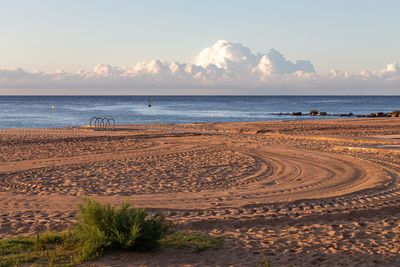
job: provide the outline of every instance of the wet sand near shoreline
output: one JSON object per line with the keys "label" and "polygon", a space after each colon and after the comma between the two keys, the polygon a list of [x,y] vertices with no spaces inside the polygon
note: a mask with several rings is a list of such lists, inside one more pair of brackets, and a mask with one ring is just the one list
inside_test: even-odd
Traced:
{"label": "wet sand near shoreline", "polygon": [[162,211],[178,230],[187,230],[226,236],[223,248],[196,253],[188,249],[167,248],[151,253],[128,253],[104,257],[92,263],[99,266],[254,266],[266,256],[274,266],[391,266],[400,264],[400,156],[400,118],[360,118],[354,119],[230,123],[124,125],[118,125],[114,131],[95,130],[87,126],[55,129],[0,129],[0,237],[5,238],[20,235],[31,235],[49,230],[65,230],[71,225],[83,196],[92,196],[104,203],[119,204],[128,198],[133,205],[147,208],[150,213]]}

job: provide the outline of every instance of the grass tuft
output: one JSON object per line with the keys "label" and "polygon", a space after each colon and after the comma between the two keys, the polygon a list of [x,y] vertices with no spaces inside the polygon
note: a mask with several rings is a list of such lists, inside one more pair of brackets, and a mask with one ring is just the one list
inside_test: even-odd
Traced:
{"label": "grass tuft", "polygon": [[161,241],[162,245],[169,247],[188,248],[193,247],[196,252],[200,252],[209,249],[216,249],[220,248],[223,244],[223,237],[210,236],[205,234],[188,232],[173,232],[164,237]]}
{"label": "grass tuft", "polygon": [[257,263],[256,267],[272,267],[271,263],[270,265],[270,261],[271,259],[270,258],[266,258],[264,254],[263,256],[263,259]]}
{"label": "grass tuft", "polygon": [[0,266],[17,266],[26,263],[34,263],[38,265],[61,265],[70,266],[76,263],[74,256],[78,254],[76,247],[76,243],[69,232],[65,232],[63,233],[45,233],[39,236],[33,237],[20,237],[13,239],[5,239],[0,241]]}

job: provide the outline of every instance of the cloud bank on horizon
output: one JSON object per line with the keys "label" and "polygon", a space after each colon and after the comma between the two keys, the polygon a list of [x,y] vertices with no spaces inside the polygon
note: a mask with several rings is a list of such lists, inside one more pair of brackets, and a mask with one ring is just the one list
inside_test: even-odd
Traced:
{"label": "cloud bank on horizon", "polygon": [[275,49],[271,49],[267,54],[259,53],[255,54],[248,48],[239,43],[235,43],[224,40],[219,40],[211,47],[203,49],[194,59],[192,63],[169,62],[162,60],[142,61],[131,67],[124,67],[99,64],[90,71],[79,71],[75,73],[67,73],[61,70],[54,72],[44,72],[38,71],[28,72],[20,68],[14,69],[0,69],[0,93],[9,94],[400,94],[400,68],[398,63],[389,63],[382,70],[368,71],[362,71],[358,73],[344,73],[338,70],[332,70],[326,74],[318,74],[309,60],[298,60],[294,63],[287,59]]}

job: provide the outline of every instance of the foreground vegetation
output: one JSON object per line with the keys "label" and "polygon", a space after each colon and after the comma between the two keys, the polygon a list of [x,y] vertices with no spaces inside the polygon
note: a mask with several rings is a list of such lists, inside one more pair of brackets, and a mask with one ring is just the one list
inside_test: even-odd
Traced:
{"label": "foreground vegetation", "polygon": [[168,234],[160,241],[162,245],[167,247],[188,248],[193,248],[197,252],[201,252],[211,248],[220,248],[223,244],[223,237],[217,237],[199,233],[185,232],[174,232]]}
{"label": "foreground vegetation", "polygon": [[103,205],[93,199],[85,198],[84,205],[79,205],[78,223],[73,227],[71,231],[58,233],[46,233],[32,237],[20,237],[12,239],[0,240],[0,266],[13,266],[25,264],[63,266],[72,266],[101,256],[108,252],[127,251],[149,251],[156,250],[160,245],[170,247],[191,247],[196,251],[203,251],[210,248],[219,248],[223,241],[222,237],[214,237],[202,234],[187,232],[173,232],[169,224],[161,214],[156,214],[148,219],[145,209],[131,208],[126,201],[119,209],[108,205]]}

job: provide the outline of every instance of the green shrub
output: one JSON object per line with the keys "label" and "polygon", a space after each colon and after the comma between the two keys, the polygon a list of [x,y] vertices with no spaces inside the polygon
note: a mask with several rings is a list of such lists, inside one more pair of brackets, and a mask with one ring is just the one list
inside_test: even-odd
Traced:
{"label": "green shrub", "polygon": [[74,235],[83,243],[81,260],[91,259],[100,255],[106,250],[122,249],[127,250],[142,251],[153,250],[159,247],[159,239],[167,232],[169,225],[161,214],[156,214],[151,218],[147,218],[147,212],[143,209],[129,207],[129,201],[127,201],[119,208],[115,208],[109,205],[103,205],[93,199],[85,198],[84,205],[79,205],[80,212],[78,215],[78,222],[74,228]]}

